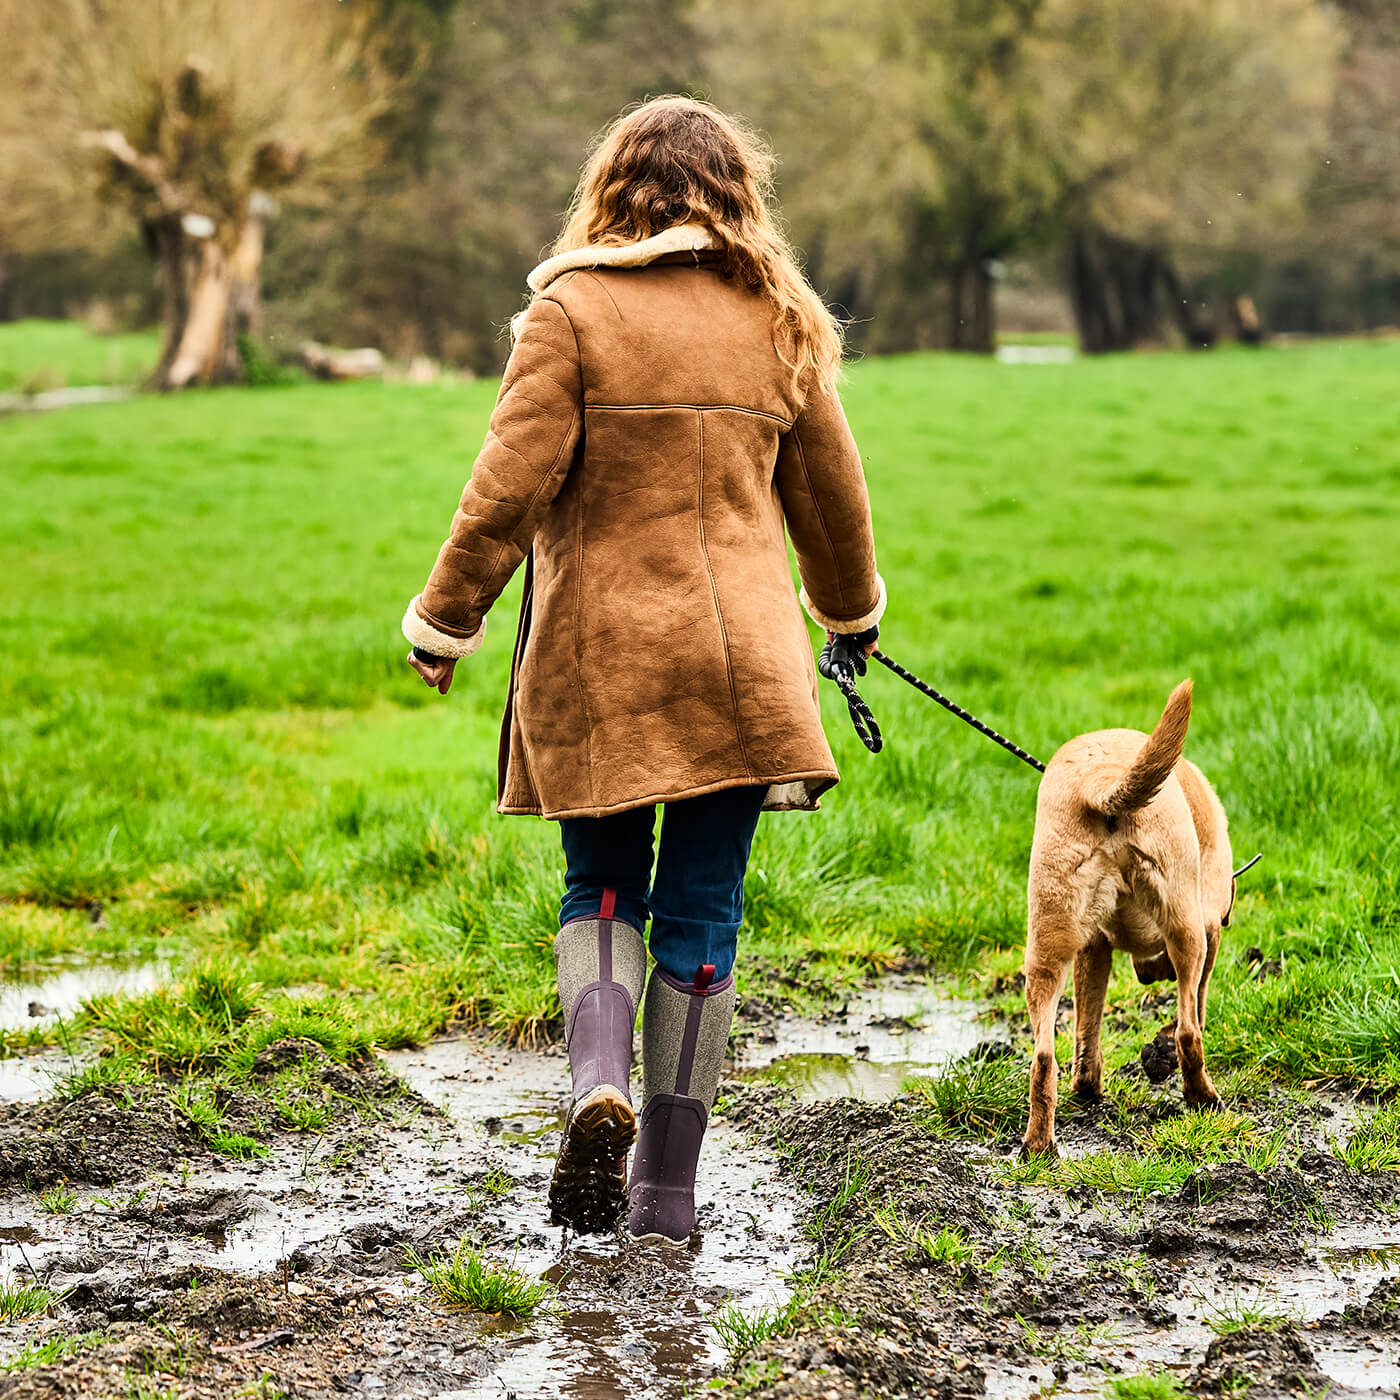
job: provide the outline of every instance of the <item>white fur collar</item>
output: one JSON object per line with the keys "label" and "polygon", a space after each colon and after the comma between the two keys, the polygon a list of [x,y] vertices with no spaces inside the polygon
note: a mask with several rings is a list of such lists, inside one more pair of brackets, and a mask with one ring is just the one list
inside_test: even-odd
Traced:
{"label": "white fur collar", "polygon": [[539,293],[564,273],[584,267],[634,267],[643,266],[664,255],[679,252],[695,252],[720,246],[712,232],[697,224],[675,225],[639,242],[622,245],[590,245],[562,252],[543,261],[528,275],[527,282],[532,291]]}

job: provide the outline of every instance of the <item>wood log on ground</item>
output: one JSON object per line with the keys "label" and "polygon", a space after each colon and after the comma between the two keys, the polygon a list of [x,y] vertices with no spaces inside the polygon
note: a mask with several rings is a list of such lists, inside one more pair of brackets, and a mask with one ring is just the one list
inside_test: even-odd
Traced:
{"label": "wood log on ground", "polygon": [[309,340],[301,348],[300,354],[303,365],[315,377],[331,381],[361,380],[382,375],[385,366],[383,354],[374,346],[342,351]]}

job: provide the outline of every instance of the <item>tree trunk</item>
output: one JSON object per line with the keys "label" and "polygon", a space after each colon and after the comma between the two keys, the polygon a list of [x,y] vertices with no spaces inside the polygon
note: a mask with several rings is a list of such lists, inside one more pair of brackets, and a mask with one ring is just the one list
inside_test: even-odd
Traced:
{"label": "tree trunk", "polygon": [[974,250],[952,269],[949,275],[949,348],[991,354],[995,347],[995,326],[993,280],[987,268],[987,259]]}
{"label": "tree trunk", "polygon": [[261,323],[260,278],[263,249],[263,222],[256,214],[250,214],[239,226],[218,228],[207,238],[189,236],[178,216],[164,219],[150,231],[157,255],[161,286],[165,346],[155,378],[156,387],[177,390],[191,384],[233,382],[242,377],[239,336],[257,333]]}
{"label": "tree trunk", "polygon": [[1175,277],[1168,260],[1162,251],[1113,236],[1097,228],[1080,228],[1071,235],[1069,280],[1071,296],[1082,350],[1087,353],[1129,349],[1164,336],[1160,290],[1165,287],[1169,300],[1175,290]]}

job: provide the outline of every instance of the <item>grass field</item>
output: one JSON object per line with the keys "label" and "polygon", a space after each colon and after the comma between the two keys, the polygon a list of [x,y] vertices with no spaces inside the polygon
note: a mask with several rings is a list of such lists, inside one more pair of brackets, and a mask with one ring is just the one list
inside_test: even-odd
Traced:
{"label": "grass field", "polygon": [[[485,382],[450,389],[358,385],[197,393],[0,422],[6,504],[0,532],[0,967],[86,952],[162,958],[183,974],[172,990],[94,1004],[82,1019],[120,1049],[113,1074],[155,1061],[228,1067],[287,1029],[321,1039],[337,1052],[423,1037],[460,1014],[527,1036],[554,1013],[550,947],[561,869],[552,825],[493,815],[495,746],[519,583],[497,605],[488,640],[445,700],[429,694],[404,663],[397,620],[427,572],[484,428],[496,386]],[[1207,1050],[1218,1067],[1256,1065],[1284,1080],[1336,1074],[1389,1087],[1400,1083],[1400,409],[1400,344],[1315,344],[1305,348],[1123,357],[1031,368],[929,354],[856,364],[844,394],[867,461],[889,606],[883,642],[891,653],[1044,758],[1074,732],[1113,724],[1150,727],[1175,681],[1194,675],[1197,705],[1188,750],[1219,786],[1240,854],[1266,857],[1245,879],[1212,994]],[[884,754],[865,755],[833,693],[823,701],[844,779],[818,814],[765,817],[751,873],[739,979],[753,993],[781,974],[786,998],[819,997],[907,954],[960,974],[974,991],[1018,965],[1035,780],[1029,771],[883,672],[863,687],[888,736]],[[27,355],[24,330],[0,333],[0,368],[22,380]],[[1282,962],[1280,974],[1257,982],[1240,956],[1249,943]],[[1112,994],[1127,1005],[1139,994],[1120,969]]]}
{"label": "grass field", "polygon": [[0,392],[37,392],[71,386],[139,384],[150,373],[159,355],[159,334],[153,331],[94,335],[77,322],[33,320],[0,328]]}

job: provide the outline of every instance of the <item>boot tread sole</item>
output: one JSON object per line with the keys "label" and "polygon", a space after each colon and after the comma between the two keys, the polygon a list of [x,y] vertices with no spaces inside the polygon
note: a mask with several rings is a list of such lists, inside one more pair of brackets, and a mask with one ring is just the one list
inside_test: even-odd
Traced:
{"label": "boot tread sole", "polygon": [[614,1086],[602,1085],[571,1109],[549,1191],[551,1221],[584,1233],[602,1233],[615,1228],[625,1205],[626,1153],[636,1136],[636,1115],[628,1098]]}

